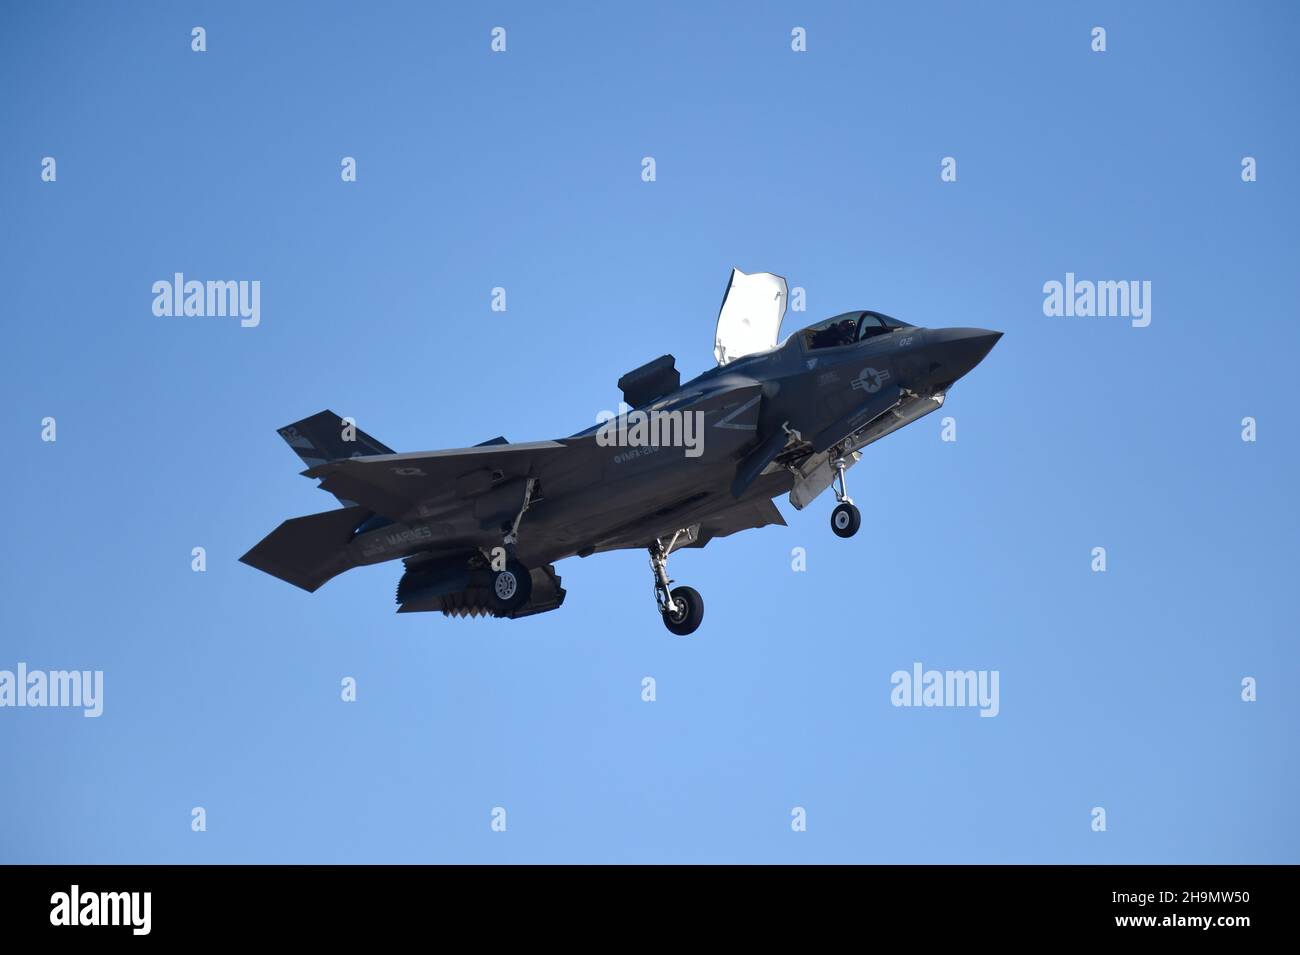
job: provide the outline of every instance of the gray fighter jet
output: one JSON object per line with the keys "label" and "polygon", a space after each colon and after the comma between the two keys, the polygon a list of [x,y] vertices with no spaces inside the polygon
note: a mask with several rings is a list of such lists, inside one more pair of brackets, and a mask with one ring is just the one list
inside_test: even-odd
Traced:
{"label": "gray fighter jet", "polygon": [[842,539],[855,535],[862,517],[846,491],[845,477],[865,446],[941,407],[948,389],[986,356],[1002,333],[975,328],[924,329],[873,311],[844,312],[776,341],[786,307],[787,285],[778,275],[733,271],[719,315],[715,345],[716,366],[683,385],[671,354],[630,371],[618,382],[625,404],[618,415],[571,437],[514,444],[498,437],[471,448],[398,454],[328,410],[278,431],[308,467],[303,473],[339,499],[343,507],[285,521],[240,560],[310,592],[349,568],[401,558],[406,566],[395,593],[399,612],[442,611],[445,615],[517,618],[558,608],[566,597],[552,564],[564,558],[627,548],[648,549],[658,609],[669,632],[690,635],[701,623],[704,603],[696,589],[674,586],[666,571],[669,554],[747,529],[786,523],[771,499],[783,494],[799,510],[831,487],[838,503],[830,515],[832,531]]}

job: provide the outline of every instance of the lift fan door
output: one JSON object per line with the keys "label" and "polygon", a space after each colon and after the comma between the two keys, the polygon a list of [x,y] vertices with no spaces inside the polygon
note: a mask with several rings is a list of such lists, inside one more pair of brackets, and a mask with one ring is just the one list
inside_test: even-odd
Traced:
{"label": "lift fan door", "polygon": [[734,267],[720,311],[715,338],[715,356],[719,365],[725,365],[741,357],[769,350],[775,346],[787,303],[787,285],[785,279],[770,272],[747,274]]}

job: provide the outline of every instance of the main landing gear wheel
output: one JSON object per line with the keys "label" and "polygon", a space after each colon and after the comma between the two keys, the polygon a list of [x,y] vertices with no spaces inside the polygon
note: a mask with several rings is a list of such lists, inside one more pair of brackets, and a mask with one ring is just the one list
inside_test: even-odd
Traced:
{"label": "main landing gear wheel", "polygon": [[687,636],[698,628],[703,618],[703,599],[696,589],[686,586],[670,589],[672,582],[667,573],[667,559],[682,538],[688,543],[696,541],[696,529],[690,528],[676,531],[666,547],[658,538],[649,547],[651,564],[655,579],[655,598],[665,626],[672,633],[679,636]]}
{"label": "main landing gear wheel", "polygon": [[847,538],[854,536],[860,527],[861,517],[859,509],[853,503],[845,502],[836,506],[831,515],[831,526],[833,531],[838,537]]}
{"label": "main landing gear wheel", "polygon": [[663,619],[665,627],[675,635],[686,636],[694,632],[701,625],[704,610],[702,597],[696,590],[688,586],[682,586],[671,590],[669,606],[664,610]]}
{"label": "main landing gear wheel", "polygon": [[503,570],[495,572],[491,582],[490,599],[494,612],[499,616],[507,615],[527,603],[531,595],[532,585],[531,573],[517,561],[509,561]]}

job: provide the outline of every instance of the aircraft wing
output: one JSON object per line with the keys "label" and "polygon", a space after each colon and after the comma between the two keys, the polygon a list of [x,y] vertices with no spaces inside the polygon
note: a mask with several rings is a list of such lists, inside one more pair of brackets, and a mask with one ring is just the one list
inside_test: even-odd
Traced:
{"label": "aircraft wing", "polygon": [[332,461],[303,471],[304,476],[321,479],[320,488],[357,503],[392,520],[404,522],[433,517],[474,497],[484,509],[495,505],[498,496],[504,509],[516,508],[525,477],[539,477],[546,464],[567,449],[560,442],[546,441],[514,444],[492,444],[469,448],[430,452],[379,455]]}
{"label": "aircraft wing", "polygon": [[728,536],[739,531],[771,525],[785,526],[786,522],[774,503],[769,499],[764,498],[738,504],[701,520],[695,541],[685,546],[692,547],[702,547],[715,538]]}
{"label": "aircraft wing", "polygon": [[[734,504],[719,510],[711,510],[708,503],[678,510],[669,520],[662,517],[647,517],[604,539],[593,548],[593,552],[604,552],[622,549],[642,549],[659,536],[666,544],[672,533],[670,527],[681,526],[690,530],[692,538],[678,540],[676,549],[703,547],[716,538],[728,536],[742,530],[774,524],[784,526],[786,522],[771,499],[757,499]],[[713,507],[719,498],[715,495]]]}

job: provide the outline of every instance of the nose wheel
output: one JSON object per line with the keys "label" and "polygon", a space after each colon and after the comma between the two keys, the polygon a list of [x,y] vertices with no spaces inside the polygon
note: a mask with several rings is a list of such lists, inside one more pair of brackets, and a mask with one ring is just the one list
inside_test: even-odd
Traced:
{"label": "nose wheel", "polygon": [[666,568],[668,558],[680,538],[685,535],[687,542],[694,540],[694,532],[690,529],[676,531],[666,548],[658,538],[649,548],[650,560],[655,579],[655,598],[665,626],[672,634],[686,636],[694,632],[702,623],[704,609],[702,596],[693,588],[685,586],[670,589],[673,582],[668,576]]}
{"label": "nose wheel", "polygon": [[838,502],[831,515],[831,529],[839,538],[850,538],[856,534],[861,524],[861,515],[859,510],[848,496],[845,481],[846,460],[842,457],[838,457],[832,462],[838,477],[838,486],[833,488]]}
{"label": "nose wheel", "polygon": [[831,526],[833,531],[838,537],[847,538],[854,536],[860,527],[861,521],[860,511],[854,504],[846,502],[836,506],[831,515]]}

